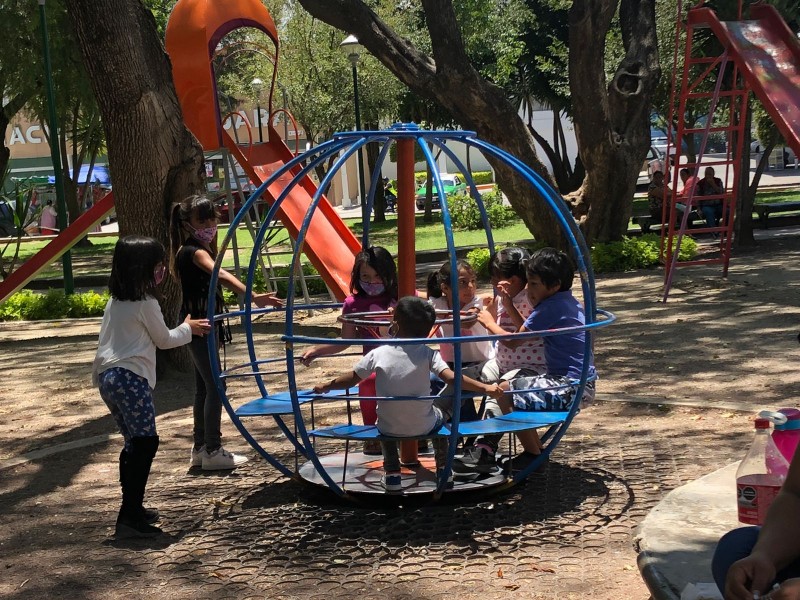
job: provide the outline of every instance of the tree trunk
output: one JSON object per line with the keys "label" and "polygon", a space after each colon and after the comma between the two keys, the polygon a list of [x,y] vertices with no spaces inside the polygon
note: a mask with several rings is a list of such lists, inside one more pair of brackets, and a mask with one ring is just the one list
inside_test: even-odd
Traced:
{"label": "tree trunk", "polygon": [[[7,101],[0,111],[0,131],[6,132],[11,119],[25,104],[27,98],[21,94],[17,94],[12,98]],[[3,142],[0,146],[0,178],[4,175],[8,166],[10,158],[10,150]],[[5,86],[0,85],[0,89],[5,89]]]}
{"label": "tree trunk", "polygon": [[576,136],[586,173],[583,184],[569,199],[589,243],[617,240],[627,231],[637,177],[650,142],[649,117],[652,97],[660,74],[657,51],[654,0],[622,0],[619,18],[626,55],[618,67],[610,84],[606,85],[604,62],[605,41],[617,4],[615,0],[575,0],[570,11],[569,36],[570,43],[569,76]]}
{"label": "tree trunk", "polygon": [[[451,2],[447,0],[423,0],[433,51],[431,56],[423,54],[407,40],[396,33],[361,0],[299,0],[301,5],[314,16],[333,26],[356,35],[360,43],[414,93],[422,97],[432,98],[442,105],[464,129],[475,131],[480,138],[505,150],[526,164],[550,184],[554,185],[552,178],[537,156],[533,138],[522,122],[515,107],[511,105],[503,89],[483,79],[470,62],[466,54]],[[490,160],[495,170],[498,184],[508,197],[511,205],[537,239],[553,245],[563,245],[560,230],[546,203],[511,168],[498,166],[497,161]]]}
{"label": "tree trunk", "polygon": [[[203,189],[204,164],[202,149],[184,124],[173,83],[170,63],[161,43],[152,14],[137,0],[65,0],[101,112],[107,142],[109,163],[113,173],[116,210],[121,236],[135,234],[153,237],[168,247],[168,213],[171,204]],[[170,277],[163,287],[164,296],[161,305],[167,325],[176,326],[180,301],[180,288]],[[179,360],[182,364],[188,353],[184,352]]]}

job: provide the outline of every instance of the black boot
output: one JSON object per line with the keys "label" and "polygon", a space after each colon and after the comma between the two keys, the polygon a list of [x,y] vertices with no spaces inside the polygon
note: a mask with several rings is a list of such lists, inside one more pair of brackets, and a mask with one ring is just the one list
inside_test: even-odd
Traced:
{"label": "black boot", "polygon": [[132,438],[131,442],[132,450],[125,458],[122,473],[122,483],[123,499],[116,525],[115,537],[120,538],[149,538],[159,536],[162,530],[147,523],[142,506],[146,485],[153,459],[159,444],[158,436]]}
{"label": "black boot", "polygon": [[[161,518],[158,510],[154,508],[146,508],[142,506],[141,509],[145,522],[149,524],[155,523]],[[124,480],[127,466],[127,462],[129,453],[123,448],[120,453],[119,460],[120,484],[122,485]]]}

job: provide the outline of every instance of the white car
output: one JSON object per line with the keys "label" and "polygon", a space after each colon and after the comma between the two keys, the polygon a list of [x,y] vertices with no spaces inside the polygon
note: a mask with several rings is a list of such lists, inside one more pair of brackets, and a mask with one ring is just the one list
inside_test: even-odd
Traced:
{"label": "white car", "polygon": [[[777,149],[783,148],[784,154],[784,165],[792,165],[796,164],[797,160],[795,153],[790,146],[776,146],[773,152]],[[757,140],[752,140],[750,148],[752,153],[760,155],[764,149],[760,142]]]}
{"label": "white car", "polygon": [[660,152],[652,145],[648,150],[647,154],[637,180],[637,186],[641,186],[649,184],[653,173],[657,171],[666,172],[665,167],[664,154]]}

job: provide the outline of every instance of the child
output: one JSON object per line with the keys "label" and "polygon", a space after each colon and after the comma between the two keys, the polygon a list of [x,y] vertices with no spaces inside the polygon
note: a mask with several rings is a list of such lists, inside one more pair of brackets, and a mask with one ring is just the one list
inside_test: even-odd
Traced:
{"label": "child", "polygon": [[[574,398],[584,361],[585,339],[584,330],[543,337],[546,361],[546,372],[542,375],[517,374],[500,384],[502,389],[512,392],[499,400],[499,406],[504,415],[514,410],[531,411],[569,411]],[[567,254],[551,248],[545,248],[535,253],[526,263],[527,296],[534,309],[517,332],[539,331],[584,326],[585,322],[584,310],[579,301],[570,293],[575,271]],[[453,467],[455,472],[477,471],[486,473],[487,457],[493,461],[500,435],[479,437],[475,446],[479,451],[467,454]],[[511,470],[522,470],[541,454],[541,444],[535,429],[516,433],[525,451],[511,461]],[[595,368],[590,354],[589,379],[582,400],[588,402],[594,398]],[[500,340],[500,344],[513,348],[525,340]]]}
{"label": "child", "polygon": [[154,239],[129,235],[119,240],[115,246],[109,286],[111,297],[105,308],[99,339],[99,345],[91,374],[125,441],[119,459],[120,482],[122,487],[122,503],[116,523],[115,534],[117,538],[158,536],[162,531],[151,524],[158,520],[158,511],[143,508],[144,494],[153,459],[159,444],[156,428],[152,389],[156,383],[156,348],[167,349],[189,343],[193,334],[201,336],[210,329],[207,320],[187,317],[181,325],[170,331],[165,324],[161,310],[153,294],[165,275],[164,247]]}
{"label": "child", "polygon": [[[449,260],[437,271],[430,274],[428,278],[427,287],[429,301],[436,311],[452,311],[454,306],[450,277],[451,267]],[[483,307],[483,300],[475,295],[477,280],[475,273],[471,266],[465,260],[457,260],[459,310],[463,313],[479,313]],[[494,355],[494,349],[491,341],[461,343],[461,356],[462,374],[474,378],[478,377],[486,364]],[[442,357],[451,369],[455,369],[454,358],[454,346],[450,343],[441,343],[439,349]],[[476,323],[467,328],[462,326],[461,336],[487,336],[487,330],[482,324]],[[473,402],[466,402],[462,407],[461,421],[478,419]],[[453,326],[448,324],[437,328],[437,337],[453,337]],[[452,394],[452,390],[445,390],[444,394]]]}
{"label": "child", "polygon": [[[183,295],[181,313],[196,318],[206,315],[210,280],[217,254],[216,245],[218,215],[212,200],[202,196],[190,196],[182,202],[173,205],[170,219],[171,272],[180,281]],[[212,372],[206,340],[200,336],[194,336],[189,347],[195,370],[194,426],[193,431],[194,443],[191,453],[190,466],[210,470],[233,469],[248,461],[246,457],[228,452],[221,445],[221,420],[222,404]],[[245,285],[229,272],[220,268],[218,277],[221,285],[238,294],[245,294]],[[252,300],[258,307],[283,305],[272,293],[252,295]],[[215,292],[214,314],[221,314],[224,310],[222,291],[219,286]]]}
{"label": "child", "polygon": [[[391,400],[391,396],[430,396],[429,373],[437,374],[447,385],[455,381],[455,374],[442,360],[438,352],[425,345],[406,345],[398,344],[379,346],[365,355],[355,366],[353,372],[337,377],[326,384],[315,386],[315,393],[325,393],[332,389],[347,389],[372,374],[376,375],[376,395],[389,399],[377,401],[377,427],[382,435],[397,437],[414,437],[436,433],[450,417],[431,400]],[[401,299],[393,311],[390,336],[404,338],[426,338],[436,320],[435,309],[422,298],[408,296]],[[384,459],[384,474],[381,481],[385,491],[398,491],[402,490],[398,446],[396,441],[381,442]],[[462,383],[464,389],[498,397],[503,393],[498,385],[488,385],[463,376]],[[448,439],[436,437],[434,443],[437,477],[445,466]]]}
{"label": "child", "polygon": [[[342,310],[343,315],[355,313],[386,311],[397,303],[398,295],[398,282],[396,266],[390,253],[383,247],[373,246],[362,251],[356,256],[352,273],[350,287],[351,294],[345,299]],[[301,358],[302,363],[307,366],[317,357],[340,353],[350,346],[327,344],[313,347],[306,351]],[[380,337],[376,328],[355,326],[348,323],[342,323],[342,337],[346,339],[367,339]],[[374,425],[377,419],[376,400],[360,400],[360,407],[364,425]],[[359,396],[376,396],[375,377],[371,376],[359,383]],[[381,453],[380,443],[370,441],[364,443],[364,454],[377,455]],[[364,355],[376,347],[365,343],[363,349]]]}

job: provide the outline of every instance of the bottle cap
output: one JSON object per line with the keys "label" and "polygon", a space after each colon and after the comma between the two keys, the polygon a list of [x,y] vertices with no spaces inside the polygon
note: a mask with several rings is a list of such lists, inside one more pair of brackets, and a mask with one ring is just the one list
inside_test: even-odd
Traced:
{"label": "bottle cap", "polygon": [[770,419],[760,417],[755,419],[755,429],[769,429],[771,423]]}

